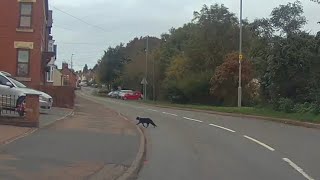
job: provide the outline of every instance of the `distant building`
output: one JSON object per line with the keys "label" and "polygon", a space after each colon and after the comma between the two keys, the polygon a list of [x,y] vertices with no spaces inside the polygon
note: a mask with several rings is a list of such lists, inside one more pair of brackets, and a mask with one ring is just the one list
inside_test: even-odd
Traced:
{"label": "distant building", "polygon": [[[47,83],[47,71],[51,70],[47,67],[48,63],[56,56],[54,41],[51,35],[52,21],[52,11],[49,9],[48,0],[1,0],[0,11],[0,70],[8,72],[25,84],[30,87],[36,88]],[[51,83],[49,77],[49,83]]]}
{"label": "distant building", "polygon": [[71,86],[75,88],[77,87],[77,81],[78,77],[74,71],[75,70],[69,69],[69,68],[67,63],[64,63],[63,62],[61,71],[62,75],[62,85],[65,86]]}

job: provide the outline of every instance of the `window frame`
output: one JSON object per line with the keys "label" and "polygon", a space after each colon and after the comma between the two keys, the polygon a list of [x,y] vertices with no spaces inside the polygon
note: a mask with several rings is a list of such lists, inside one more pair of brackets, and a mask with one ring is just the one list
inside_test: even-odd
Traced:
{"label": "window frame", "polygon": [[[54,81],[54,76],[53,78],[54,74],[54,71],[55,67],[51,65],[49,66],[50,70],[49,72],[46,72],[46,82],[51,83],[55,82]],[[49,73],[50,74],[50,78],[52,79],[48,79],[49,77]]]}
{"label": "window frame", "polygon": [[[18,77],[29,77],[30,75],[30,66],[31,62],[30,64],[31,56],[31,50],[29,49],[24,49],[20,48],[18,49],[17,50],[17,59],[16,57],[17,61],[17,64],[16,71],[17,69],[16,73]],[[19,51],[24,51],[28,52],[28,61],[27,63],[23,62],[19,62]],[[25,75],[20,75],[19,72],[19,64],[27,64],[28,66],[28,73]]]}
{"label": "window frame", "polygon": [[[20,28],[24,28],[28,29],[32,28],[33,18],[33,3],[31,2],[20,2],[19,5],[20,5],[19,12],[19,23],[18,27]],[[29,15],[22,15],[22,6],[24,5],[31,5],[31,14]],[[30,26],[21,26],[21,18],[24,17],[30,17]]]}

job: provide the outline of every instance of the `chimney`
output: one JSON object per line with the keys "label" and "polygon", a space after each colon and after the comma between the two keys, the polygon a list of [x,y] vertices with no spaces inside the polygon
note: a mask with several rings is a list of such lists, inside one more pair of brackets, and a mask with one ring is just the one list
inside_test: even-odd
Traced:
{"label": "chimney", "polygon": [[63,62],[62,65],[62,69],[68,69],[68,63]]}

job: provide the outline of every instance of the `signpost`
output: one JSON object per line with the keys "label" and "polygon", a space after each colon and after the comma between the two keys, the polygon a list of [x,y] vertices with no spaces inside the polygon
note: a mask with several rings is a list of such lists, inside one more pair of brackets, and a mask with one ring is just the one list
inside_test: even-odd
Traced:
{"label": "signpost", "polygon": [[147,92],[147,87],[148,83],[146,78],[144,77],[141,82],[142,86],[143,84],[144,91],[143,89],[144,93],[143,91],[144,100],[148,99],[147,98],[146,95],[147,95],[146,90]]}

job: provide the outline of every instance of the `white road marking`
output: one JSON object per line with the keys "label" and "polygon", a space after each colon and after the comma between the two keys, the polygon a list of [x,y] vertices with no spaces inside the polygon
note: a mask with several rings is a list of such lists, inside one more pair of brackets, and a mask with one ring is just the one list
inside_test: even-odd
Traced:
{"label": "white road marking", "polygon": [[176,116],[177,118],[178,115],[170,113],[164,112],[161,113],[173,116]]}
{"label": "white road marking", "polygon": [[270,150],[271,151],[275,151],[275,149],[271,147],[266,144],[259,141],[251,137],[244,135],[244,137],[262,146]]}
{"label": "white road marking", "polygon": [[158,112],[157,110],[152,109],[148,109],[149,111]]}
{"label": "white road marking", "polygon": [[227,131],[235,133],[236,131],[229,129],[218,125],[212,124],[210,124],[208,125],[213,126]]}
{"label": "white road marking", "polygon": [[188,120],[202,123],[204,121],[199,120],[186,117],[183,117],[183,118]]}
{"label": "white road marking", "polygon": [[301,174],[308,180],[314,180],[314,179],[304,172],[303,169],[298,166],[293,162],[289,159],[287,158],[283,158],[283,160],[289,164],[291,166],[297,171]]}

